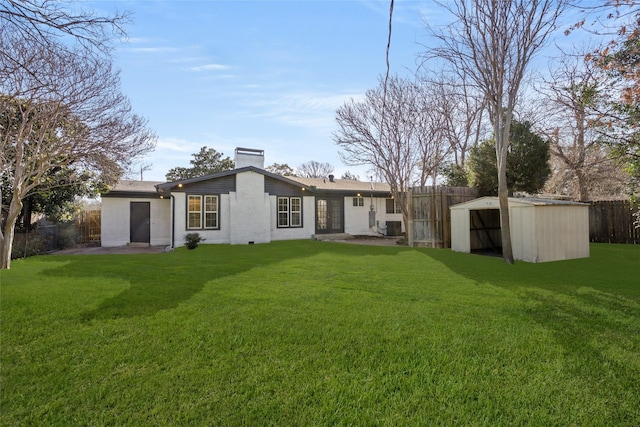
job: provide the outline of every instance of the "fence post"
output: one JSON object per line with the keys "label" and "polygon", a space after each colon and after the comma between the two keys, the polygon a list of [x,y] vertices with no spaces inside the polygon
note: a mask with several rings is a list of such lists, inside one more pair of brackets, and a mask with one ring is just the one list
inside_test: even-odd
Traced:
{"label": "fence post", "polygon": [[405,224],[405,230],[406,228],[408,246],[413,248],[414,244],[413,226],[414,214],[414,207],[413,192],[412,188],[408,188],[408,199],[409,203],[408,210],[408,224]]}
{"label": "fence post", "polygon": [[441,192],[440,203],[442,223],[442,248],[446,248],[451,246],[450,239],[450,227],[449,206],[449,202],[446,187],[440,187]]}

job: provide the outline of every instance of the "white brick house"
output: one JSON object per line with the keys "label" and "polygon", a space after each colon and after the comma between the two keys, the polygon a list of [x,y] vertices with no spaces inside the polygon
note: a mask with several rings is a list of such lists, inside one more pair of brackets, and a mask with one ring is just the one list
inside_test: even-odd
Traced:
{"label": "white brick house", "polygon": [[264,170],[264,154],[262,150],[237,148],[235,155],[236,169],[201,177],[173,182],[121,181],[114,189],[102,196],[102,246],[122,246],[136,243],[154,245],[182,246],[186,234],[196,232],[206,239],[203,243],[250,244],[266,243],[275,240],[308,239],[318,234],[345,233],[356,235],[374,235],[387,234],[387,223],[398,231],[403,215],[396,213],[388,185],[336,179],[332,176],[317,179],[279,176]]}

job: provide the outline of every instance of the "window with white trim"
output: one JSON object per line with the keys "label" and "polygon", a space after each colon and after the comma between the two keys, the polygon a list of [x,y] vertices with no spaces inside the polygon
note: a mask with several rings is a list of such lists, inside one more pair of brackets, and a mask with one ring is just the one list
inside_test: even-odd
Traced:
{"label": "window with white trim", "polygon": [[363,207],[364,205],[364,198],[362,197],[354,197],[353,200],[353,206],[356,207]]}
{"label": "window with white trim", "polygon": [[187,229],[219,229],[219,199],[217,195],[188,195],[187,204]]}
{"label": "window with white trim", "polygon": [[392,198],[388,198],[390,199],[386,199],[386,213],[389,214],[398,213],[402,213],[401,207],[399,203],[394,199]]}
{"label": "window with white trim", "polygon": [[302,225],[301,197],[292,197],[290,200],[290,227],[301,227]]}
{"label": "window with white trim", "polygon": [[277,225],[279,228],[296,227],[302,227],[302,197],[277,197]]}
{"label": "window with white trim", "polygon": [[201,222],[202,196],[198,195],[188,195],[188,211],[187,228],[192,229],[197,229],[201,228]]}
{"label": "window with white trim", "polygon": [[205,221],[204,228],[209,229],[218,229],[218,196],[210,195],[204,195],[204,217]]}

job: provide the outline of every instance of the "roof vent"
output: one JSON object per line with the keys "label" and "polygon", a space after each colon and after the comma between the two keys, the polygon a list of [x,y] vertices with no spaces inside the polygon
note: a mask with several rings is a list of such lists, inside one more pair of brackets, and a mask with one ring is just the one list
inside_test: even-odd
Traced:
{"label": "roof vent", "polygon": [[335,175],[332,174],[328,175],[328,177],[330,182],[335,182],[334,180],[334,176]]}

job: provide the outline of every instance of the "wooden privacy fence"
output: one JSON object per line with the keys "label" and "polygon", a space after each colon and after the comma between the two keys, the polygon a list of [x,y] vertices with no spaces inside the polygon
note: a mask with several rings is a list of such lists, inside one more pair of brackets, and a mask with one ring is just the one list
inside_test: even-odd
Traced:
{"label": "wooden privacy fence", "polygon": [[79,213],[76,218],[77,235],[78,243],[82,244],[99,243],[101,239],[101,210],[86,210]]}
{"label": "wooden privacy fence", "polygon": [[589,210],[589,237],[591,242],[608,243],[640,243],[640,228],[637,228],[635,222],[640,220],[638,207],[632,208],[631,203],[627,200],[617,200],[613,201],[597,201],[591,202]]}
{"label": "wooden privacy fence", "polygon": [[444,248],[451,247],[451,233],[450,206],[477,198],[479,193],[477,188],[463,187],[430,186],[426,187],[414,187],[409,190],[409,214],[407,234],[409,246]]}
{"label": "wooden privacy fence", "polygon": [[[429,186],[427,187],[414,187],[409,190],[409,214],[407,232],[409,246],[443,248],[451,248],[451,224],[449,207],[456,204],[465,202],[479,197],[478,188],[461,187]],[[640,208],[632,206],[628,200],[615,200],[613,201],[595,201],[590,203],[589,214],[589,238],[591,242],[608,243],[640,243]]]}

